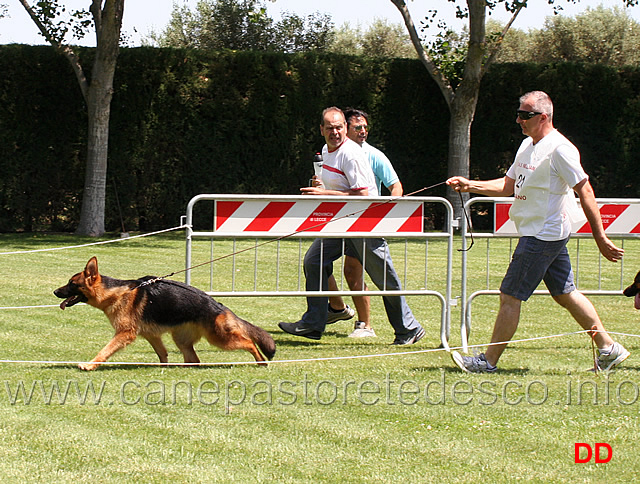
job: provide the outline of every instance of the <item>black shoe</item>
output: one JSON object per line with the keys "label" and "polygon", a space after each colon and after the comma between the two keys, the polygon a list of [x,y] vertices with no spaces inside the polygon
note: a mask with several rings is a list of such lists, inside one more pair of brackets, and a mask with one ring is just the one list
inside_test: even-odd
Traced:
{"label": "black shoe", "polygon": [[418,328],[411,332],[405,335],[397,336],[392,344],[395,345],[408,345],[413,344],[419,341],[425,334],[425,330],[420,326]]}
{"label": "black shoe", "polygon": [[295,336],[299,336],[314,340],[321,340],[322,332],[315,330],[307,328],[302,327],[301,322],[291,323],[281,322],[277,325],[285,332]]}

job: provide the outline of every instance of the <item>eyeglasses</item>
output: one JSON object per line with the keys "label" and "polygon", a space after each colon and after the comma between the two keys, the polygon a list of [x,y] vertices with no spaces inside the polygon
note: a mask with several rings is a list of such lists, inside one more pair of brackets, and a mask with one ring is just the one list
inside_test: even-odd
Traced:
{"label": "eyeglasses", "polygon": [[528,120],[532,118],[537,115],[544,114],[540,112],[536,112],[521,110],[517,110],[516,113],[517,113],[517,117],[522,120]]}
{"label": "eyeglasses", "polygon": [[360,132],[363,130],[365,130],[367,132],[369,131],[370,127],[367,125],[355,125],[354,128],[356,132]]}

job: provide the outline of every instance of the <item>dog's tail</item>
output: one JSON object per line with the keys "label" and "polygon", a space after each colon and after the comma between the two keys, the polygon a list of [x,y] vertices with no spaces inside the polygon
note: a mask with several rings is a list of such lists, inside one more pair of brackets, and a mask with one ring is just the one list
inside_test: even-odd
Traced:
{"label": "dog's tail", "polygon": [[259,348],[263,354],[268,360],[272,360],[276,352],[276,344],[272,337],[267,331],[240,318],[239,319],[243,322],[248,336]]}

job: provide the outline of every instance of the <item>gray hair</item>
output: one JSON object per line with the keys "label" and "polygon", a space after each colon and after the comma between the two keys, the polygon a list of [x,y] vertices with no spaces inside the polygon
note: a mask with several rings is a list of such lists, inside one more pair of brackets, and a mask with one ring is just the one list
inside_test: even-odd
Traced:
{"label": "gray hair", "polygon": [[527,103],[531,104],[533,110],[539,112],[543,113],[548,115],[551,120],[553,117],[553,103],[549,95],[542,91],[531,91],[521,96],[519,100],[520,104]]}

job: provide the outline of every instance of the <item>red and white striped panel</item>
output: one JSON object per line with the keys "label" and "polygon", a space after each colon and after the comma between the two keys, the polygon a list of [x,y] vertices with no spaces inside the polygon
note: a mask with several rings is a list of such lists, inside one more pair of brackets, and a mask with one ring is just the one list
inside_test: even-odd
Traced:
{"label": "red and white striped panel", "polygon": [[362,233],[423,233],[423,203],[418,201],[414,202],[404,200],[400,203],[392,202],[375,202],[366,199],[354,201],[324,201],[310,200],[288,201],[249,200],[241,201],[226,201],[219,200],[215,202],[215,232],[222,233],[264,234],[283,235],[301,232],[329,234]]}
{"label": "red and white striped panel", "polygon": [[[640,234],[640,203],[636,203],[634,199],[634,203],[624,203],[620,202],[598,204],[605,232],[609,235],[617,235]],[[515,224],[509,219],[508,214],[511,203],[505,202],[497,202],[495,205],[494,216],[494,234],[505,235],[517,235]],[[591,228],[588,222],[583,223],[574,224],[572,232],[578,234],[591,233]]]}

